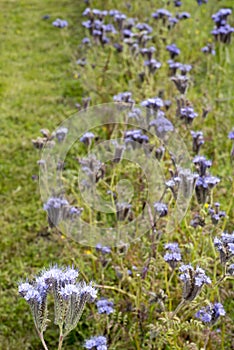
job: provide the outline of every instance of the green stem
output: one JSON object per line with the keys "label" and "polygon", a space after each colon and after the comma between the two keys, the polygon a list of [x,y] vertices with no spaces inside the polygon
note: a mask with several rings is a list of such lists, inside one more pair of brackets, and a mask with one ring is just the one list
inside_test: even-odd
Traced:
{"label": "green stem", "polygon": [[102,285],[95,284],[94,287],[99,288],[107,289],[116,291],[116,292],[126,295],[131,298],[135,300],[136,298],[136,296],[125,291],[121,289],[114,287],[110,286]]}
{"label": "green stem", "polygon": [[39,336],[45,350],[48,350],[48,348],[45,342],[43,335],[43,333],[41,333],[38,331]]}
{"label": "green stem", "polygon": [[62,329],[62,327],[60,327],[60,332],[59,339],[58,350],[61,350],[62,349],[62,345],[63,343],[64,337]]}

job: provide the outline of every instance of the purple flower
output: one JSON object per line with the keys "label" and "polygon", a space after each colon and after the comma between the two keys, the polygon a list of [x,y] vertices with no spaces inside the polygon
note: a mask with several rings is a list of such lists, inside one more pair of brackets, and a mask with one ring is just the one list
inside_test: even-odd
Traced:
{"label": "purple flower", "polygon": [[65,127],[61,127],[57,129],[55,133],[57,139],[59,143],[63,142],[68,132],[68,129]]}
{"label": "purple flower", "polygon": [[201,49],[202,52],[205,53],[215,55],[216,53],[216,51],[214,50],[212,45],[208,43],[208,44]]}
{"label": "purple flower", "polygon": [[219,251],[221,264],[226,264],[228,260],[230,260],[234,255],[234,232],[231,234],[226,233],[224,232],[221,236],[220,240],[217,236],[214,240],[214,244],[215,248]]}
{"label": "purple flower", "polygon": [[177,265],[180,260],[181,262],[181,257],[180,250],[178,244],[179,243],[167,243],[169,244],[165,244],[164,248],[168,251],[164,256],[164,260],[169,263],[173,270]]}
{"label": "purple flower", "polygon": [[207,175],[206,174],[207,169],[211,167],[212,163],[212,161],[211,160],[207,160],[206,157],[197,155],[193,160],[194,165],[195,163],[196,168],[199,173],[200,177],[201,176]]}
{"label": "purple flower", "polygon": [[112,313],[113,313],[114,309],[113,307],[114,303],[104,298],[101,299],[96,302],[96,304],[98,309],[98,313],[101,314],[106,313],[108,315]]}
{"label": "purple flower", "polygon": [[229,139],[234,140],[234,128],[230,133],[229,131],[228,137]]}
{"label": "purple flower", "polygon": [[102,336],[95,336],[93,337],[92,337],[88,340],[85,341],[84,348],[88,349],[88,350],[92,349],[93,350],[107,350],[107,341],[106,337]]}
{"label": "purple flower", "polygon": [[180,54],[180,49],[174,44],[170,44],[172,45],[168,45],[166,48],[169,53],[170,53],[171,59],[175,59],[173,58]]}
{"label": "purple flower", "polygon": [[176,16],[179,20],[188,19],[192,16],[187,12],[182,12],[180,13],[176,15],[178,16]]}
{"label": "purple flower", "polygon": [[158,97],[154,97],[156,98],[150,98],[141,102],[141,106],[149,108],[151,108],[156,111],[162,107],[163,107],[164,104],[162,99]]}
{"label": "purple flower", "polygon": [[156,215],[157,213],[159,217],[163,217],[167,215],[168,213],[168,208],[167,204],[161,202],[158,202],[154,203],[154,208]]}
{"label": "purple flower", "polygon": [[52,23],[54,27],[61,28],[67,27],[68,26],[68,22],[65,20],[63,20],[58,18]]}
{"label": "purple flower", "polygon": [[80,142],[84,143],[86,146],[90,146],[95,136],[92,132],[87,132],[80,138]]}
{"label": "purple flower", "polygon": [[96,250],[97,252],[101,252],[103,255],[108,254],[112,253],[111,252],[111,248],[107,246],[102,246],[101,244],[97,244],[96,246]]}
{"label": "purple flower", "polygon": [[161,66],[162,64],[155,59],[151,58],[153,59],[147,60],[144,61],[144,66],[148,67],[150,75],[151,74],[152,74],[156,72]]}
{"label": "purple flower", "polygon": [[156,19],[163,19],[172,17],[172,15],[168,10],[164,9],[158,9],[157,11],[152,14],[152,17]]}
{"label": "purple flower", "polygon": [[197,0],[198,5],[206,4],[208,0]]}
{"label": "purple flower", "polygon": [[192,266],[190,264],[188,265],[182,265],[179,270],[183,273],[180,275],[180,279],[184,282],[183,291],[183,298],[186,300],[191,301],[195,298],[202,288],[203,284],[210,284],[211,282],[210,278],[206,275],[204,270],[197,266],[195,271]]}
{"label": "purple flower", "polygon": [[212,325],[217,321],[220,316],[225,316],[226,313],[221,303],[213,303],[215,304],[211,304],[199,310],[195,315],[195,317],[199,318],[201,320],[205,323],[210,323],[208,324]]}
{"label": "purple flower", "polygon": [[198,153],[199,153],[200,149],[200,148],[204,143],[203,132],[201,131],[191,131],[191,133],[193,140],[193,152]]}
{"label": "purple flower", "polygon": [[140,31],[144,31],[148,33],[148,34],[152,32],[153,30],[151,26],[150,26],[146,23],[139,23],[134,27]]}
{"label": "purple flower", "polygon": [[[189,78],[185,75],[177,75],[171,78],[171,79],[174,83],[177,89],[181,94],[185,94],[187,90],[189,81]],[[190,119],[188,120],[192,121],[192,119]],[[179,65],[178,69],[180,67]]]}

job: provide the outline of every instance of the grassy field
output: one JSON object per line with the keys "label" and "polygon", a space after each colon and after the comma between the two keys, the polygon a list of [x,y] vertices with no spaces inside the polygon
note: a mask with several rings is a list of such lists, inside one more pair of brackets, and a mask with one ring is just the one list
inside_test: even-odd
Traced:
{"label": "grassy field", "polygon": [[[1,217],[0,308],[2,321],[0,327],[0,349],[10,350],[23,349],[42,350],[27,303],[18,295],[17,284],[20,279],[30,278],[52,263],[73,265],[80,269],[82,277],[104,286],[99,293],[114,301],[115,313],[109,316],[97,314],[95,305],[87,307],[77,328],[66,338],[64,349],[81,349],[85,339],[94,335],[105,334],[108,339],[109,349],[202,349],[207,335],[207,327],[191,319],[204,300],[219,301],[225,306],[226,316],[211,329],[213,340],[208,342],[207,349],[234,349],[234,305],[233,279],[227,279],[220,287],[208,288],[182,313],[165,330],[163,324],[168,315],[180,302],[182,289],[178,277],[178,271],[173,274],[163,259],[163,244],[170,241],[177,241],[182,248],[184,261],[201,265],[215,281],[222,273],[217,252],[212,247],[212,239],[223,231],[234,232],[234,200],[233,163],[229,162],[232,143],[227,136],[234,126],[234,82],[234,45],[216,44],[216,56],[206,55],[199,50],[208,42],[213,42],[210,32],[213,26],[210,16],[222,7],[233,7],[233,0],[210,0],[200,7],[195,0],[186,0],[180,9],[175,9],[173,4],[166,6],[167,1],[145,1],[144,6],[138,1],[131,1],[129,7],[125,1],[92,1],[90,7],[109,10],[115,8],[132,17],[137,17],[139,22],[147,21],[153,26],[155,35],[152,43],[157,49],[157,59],[164,64],[156,74],[141,82],[138,76],[143,60],[132,56],[127,48],[120,54],[110,45],[93,45],[87,49],[80,45],[81,40],[90,34],[81,26],[82,13],[86,7],[84,1],[60,0],[2,1],[1,3],[1,47],[0,70],[1,121],[0,136],[1,147],[0,178]],[[180,123],[177,127],[193,158],[189,130],[203,130],[205,141],[201,153],[213,161],[212,174],[222,179],[214,191],[214,202],[220,202],[222,210],[226,211],[226,218],[216,226],[210,223],[206,207],[197,204],[194,197],[185,219],[170,235],[157,242],[157,254],[152,257],[150,236],[146,236],[126,249],[112,249],[112,253],[104,259],[92,248],[82,246],[55,230],[48,230],[46,214],[42,207],[37,179],[32,178],[38,171],[39,151],[34,149],[31,141],[39,135],[42,128],[53,130],[64,120],[77,110],[74,104],[81,103],[82,98],[91,97],[91,105],[109,102],[120,92],[131,91],[137,104],[148,98],[156,96],[163,90],[164,98],[172,100],[174,104],[168,118],[174,122],[176,90],[170,81],[166,62],[170,58],[164,47],[174,41],[181,50],[180,62],[192,64],[191,83],[187,96],[200,116],[188,128]],[[151,13],[161,7],[168,8],[171,12],[186,11],[191,12],[192,18],[181,22],[169,31],[152,20]],[[58,334],[52,321],[45,336],[49,349],[56,349]],[[150,296],[159,294],[160,288],[166,293],[165,310],[161,310],[157,303],[149,302]],[[192,228],[189,224],[195,213],[202,215],[207,223],[205,227]],[[52,21],[59,17],[68,20],[69,26],[60,30],[52,26]],[[82,68],[75,61],[86,56],[88,64]],[[206,119],[201,118],[202,107],[211,108]],[[134,264],[138,272],[129,276],[127,272]],[[228,22],[234,26],[233,13]],[[143,270],[147,268],[147,277],[142,277]],[[151,339],[152,334],[156,334],[157,341]],[[43,19],[43,15],[50,15],[49,19]]]}

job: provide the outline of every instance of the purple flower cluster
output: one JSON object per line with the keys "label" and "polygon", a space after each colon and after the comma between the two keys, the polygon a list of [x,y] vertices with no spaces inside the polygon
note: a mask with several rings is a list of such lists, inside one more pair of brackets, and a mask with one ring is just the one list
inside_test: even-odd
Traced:
{"label": "purple flower cluster", "polygon": [[209,214],[211,218],[213,224],[216,225],[218,224],[220,220],[226,216],[226,213],[224,211],[220,211],[220,205],[217,201],[214,205],[215,208],[214,209],[210,207],[208,213],[209,211]]}
{"label": "purple flower cluster", "polygon": [[[168,29],[172,28],[173,27],[181,20],[187,19],[190,18],[190,14],[186,12],[177,13],[176,16],[173,16],[172,13],[165,9],[158,9],[158,10],[153,13],[152,12],[152,17],[157,20],[161,20],[164,26],[167,25]],[[176,7],[182,6],[181,5],[181,1],[175,0],[174,3]]]}
{"label": "purple flower cluster", "polygon": [[114,303],[104,298],[101,299],[96,302],[96,304],[98,309],[98,313],[100,314],[104,314],[104,313],[108,315],[112,313],[113,313],[114,310],[113,305],[114,307]]}
{"label": "purple flower cluster", "polygon": [[88,340],[85,341],[84,348],[88,350],[107,350],[107,341],[106,337],[102,336],[96,336],[92,337]]}
{"label": "purple flower cluster", "polygon": [[201,49],[202,52],[206,54],[208,54],[215,55],[216,53],[215,49],[214,49],[212,44],[209,43]]}
{"label": "purple flower cluster", "polygon": [[55,227],[62,221],[68,220],[72,220],[76,217],[80,216],[80,213],[81,215],[83,209],[81,208],[77,208],[69,205],[68,201],[66,199],[57,197],[52,197],[48,199],[48,201],[44,204],[43,209],[47,212],[48,216],[48,220],[50,227]]}
{"label": "purple flower cluster", "polygon": [[230,14],[231,16],[232,11],[231,9],[225,8],[224,9],[220,9],[218,12],[211,16],[216,26],[211,32],[217,42],[218,41],[225,43],[230,43],[231,39],[231,36],[234,31],[234,27],[232,27],[227,23],[227,19]]}
{"label": "purple flower cluster", "polygon": [[125,132],[124,136],[124,140],[126,145],[131,145],[133,149],[134,149],[138,147],[143,144],[145,144],[149,142],[149,138],[147,135],[143,134],[141,129],[137,129],[135,130],[129,130]]}
{"label": "purple flower cluster", "polygon": [[166,49],[169,53],[172,60],[173,59],[178,55],[180,54],[180,50],[174,43],[169,45],[166,48]]}
{"label": "purple flower cluster", "polygon": [[85,133],[84,133],[80,139],[80,142],[84,143],[87,147],[91,145],[92,141],[95,137],[95,135],[91,132],[87,132]]}
{"label": "purple flower cluster", "polygon": [[178,243],[168,243],[164,245],[164,247],[167,251],[165,255],[164,256],[164,260],[170,265],[172,269],[176,269],[175,268],[180,260],[181,262],[181,256],[180,249],[178,245]]}
{"label": "purple flower cluster", "polygon": [[188,64],[183,64],[179,62],[176,62],[172,59],[171,59],[167,61],[168,64],[172,75],[175,75],[178,70],[180,70],[182,76],[187,74],[188,73],[189,73],[192,68],[192,66]]}
{"label": "purple flower cluster", "polygon": [[206,201],[207,197],[212,189],[220,182],[220,178],[210,175],[207,171],[207,169],[211,167],[212,163],[209,159],[208,161],[204,156],[200,156],[198,154],[193,160],[193,162],[198,172],[199,176],[197,180],[195,189],[198,202],[198,203],[202,204],[206,203]]}
{"label": "purple flower cluster", "polygon": [[193,139],[193,147],[192,145],[193,151],[194,153],[198,154],[200,150],[200,148],[204,143],[205,142],[203,136],[203,132],[201,131],[192,131],[190,132]]}
{"label": "purple flower cluster", "polygon": [[154,206],[155,214],[159,217],[163,217],[167,215],[168,213],[168,208],[167,204],[160,202],[156,202],[155,204],[154,202]]}
{"label": "purple flower cluster", "polygon": [[104,255],[106,254],[110,254],[111,252],[111,248],[107,246],[102,246],[101,244],[97,244],[96,247],[96,251],[99,252]]}
{"label": "purple flower cluster", "polygon": [[220,303],[213,303],[215,304],[211,304],[199,310],[195,315],[195,316],[205,323],[212,325],[218,320],[220,316],[225,316],[226,313],[222,304]]}
{"label": "purple flower cluster", "polygon": [[191,265],[183,265],[179,268],[182,273],[179,278],[184,282],[183,291],[183,298],[188,301],[192,301],[197,295],[201,290],[203,285],[206,284],[211,284],[211,282],[210,278],[206,275],[204,270],[199,267],[196,267],[196,271]]}
{"label": "purple flower cluster", "polygon": [[59,18],[58,18],[52,23],[54,27],[60,28],[64,28],[68,26],[68,22],[65,20],[63,20]]}
{"label": "purple flower cluster", "polygon": [[47,323],[47,299],[48,293],[52,293],[54,297],[55,323],[61,327],[64,327],[65,334],[68,334],[71,330],[75,328],[80,318],[86,303],[95,300],[98,292],[92,286],[92,282],[88,285],[84,282],[76,282],[78,275],[78,270],[69,267],[65,268],[60,268],[56,265],[48,269],[43,271],[40,275],[36,276],[35,281],[19,283],[18,290],[20,294],[29,304],[31,308],[35,324],[38,331],[43,333],[45,331]]}
{"label": "purple flower cluster", "polygon": [[226,232],[222,233],[221,238],[217,238],[217,236],[214,240],[214,245],[215,247],[218,251],[220,255],[220,261],[222,262],[220,263],[225,265],[230,259],[234,257],[234,231],[232,234],[224,233]]}

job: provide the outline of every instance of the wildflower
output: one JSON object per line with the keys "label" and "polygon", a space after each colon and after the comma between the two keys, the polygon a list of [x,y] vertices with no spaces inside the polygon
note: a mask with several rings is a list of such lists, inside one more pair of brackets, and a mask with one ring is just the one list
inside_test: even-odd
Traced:
{"label": "wildflower", "polygon": [[156,51],[155,47],[152,46],[148,48],[142,48],[140,51],[140,52],[142,55],[143,56],[147,56],[148,60],[151,60],[152,58],[153,53]]}
{"label": "wildflower", "polygon": [[86,146],[90,146],[95,136],[92,132],[86,132],[80,139],[80,141],[84,143]]}
{"label": "wildflower", "polygon": [[188,301],[192,301],[198,294],[201,290],[203,285],[206,284],[211,284],[211,282],[210,278],[206,275],[204,270],[197,266],[195,271],[191,265],[183,265],[179,268],[182,273],[179,278],[184,282],[183,291],[183,298]]}
{"label": "wildflower", "polygon": [[213,44],[209,44],[209,43],[200,50],[204,53],[210,54],[213,55],[217,54],[216,53],[216,52],[212,45]]}
{"label": "wildflower", "polygon": [[208,0],[197,0],[198,5],[206,4]]}
{"label": "wildflower", "polygon": [[57,139],[59,143],[63,142],[68,132],[68,129],[65,127],[61,127],[57,129],[55,133]]}
{"label": "wildflower", "polygon": [[61,28],[67,27],[68,26],[68,22],[65,20],[63,20],[58,18],[52,23],[54,27]]}
{"label": "wildflower", "polygon": [[182,5],[182,1],[176,0],[174,0],[174,3],[175,7],[180,7]]}
{"label": "wildflower", "polygon": [[47,211],[48,216],[48,220],[50,227],[54,227],[58,225],[61,221],[71,219],[81,214],[82,210],[81,208],[77,208],[70,206],[67,200],[62,198],[56,197],[50,197],[43,207],[44,210]]}
{"label": "wildflower", "polygon": [[88,349],[88,350],[92,349],[93,350],[107,350],[107,341],[106,337],[102,336],[94,336],[96,337],[91,337],[90,339],[85,341],[84,348]]}
{"label": "wildflower", "polygon": [[154,203],[154,208],[156,215],[157,213],[159,217],[163,217],[167,215],[168,213],[168,208],[167,204],[161,202],[158,202]]}
{"label": "wildflower", "polygon": [[194,165],[195,163],[196,169],[201,177],[206,175],[207,173],[207,169],[211,167],[212,163],[212,161],[211,160],[207,160],[206,157],[197,155],[193,160]]}
{"label": "wildflower", "polygon": [[161,66],[161,63],[154,59],[149,59],[151,60],[145,60],[144,62],[144,66],[148,67],[149,73],[152,74],[156,72]]}
{"label": "wildflower", "polygon": [[135,101],[132,98],[132,93],[127,91],[128,92],[123,92],[118,94],[113,97],[114,102],[115,102],[122,103],[120,102],[125,103],[134,104]]}
{"label": "wildflower", "polygon": [[82,39],[82,44],[90,44],[90,39],[87,37],[86,37]]}
{"label": "wildflower", "polygon": [[170,44],[172,45],[168,45],[166,48],[169,53],[170,53],[171,59],[173,59],[178,55],[180,54],[180,49],[174,44]]}
{"label": "wildflower", "polygon": [[212,325],[218,320],[220,316],[225,316],[226,313],[221,303],[213,303],[215,304],[211,304],[199,310],[195,315],[195,317],[199,318],[201,320],[205,323]]}
{"label": "wildflower", "polygon": [[88,285],[84,282],[77,283],[78,271],[72,267],[61,268],[55,265],[46,270],[42,271],[32,282],[24,282],[19,284],[18,290],[20,294],[30,305],[35,325],[40,335],[40,337],[43,341],[43,333],[46,329],[48,320],[47,299],[47,294],[52,293],[54,297],[54,323],[60,326],[60,329],[63,329],[63,337],[65,337],[71,330],[75,328],[81,316],[86,303],[94,300],[97,295],[97,291],[92,286],[92,282]]}
{"label": "wildflower", "polygon": [[171,79],[174,83],[176,87],[181,94],[185,94],[186,90],[187,91],[189,79],[186,75],[178,75],[171,78]]}
{"label": "wildflower", "polygon": [[174,126],[173,125],[169,120],[165,118],[165,116],[164,112],[160,111],[158,111],[156,119],[152,120],[149,124],[149,129],[152,127],[154,127],[156,135],[161,138],[164,138],[165,136],[168,132],[172,132],[174,130]]}
{"label": "wildflower", "polygon": [[164,104],[162,99],[158,97],[154,97],[156,98],[150,98],[141,102],[141,106],[145,107],[150,108],[156,111],[162,107],[163,107]]}
{"label": "wildflower", "polygon": [[192,66],[188,64],[180,64],[179,68],[180,70],[182,75],[186,75],[192,68]]}
{"label": "wildflower", "polygon": [[180,119],[185,120],[186,123],[191,124],[194,118],[195,118],[199,115],[196,113],[195,114],[193,107],[189,106],[185,106],[180,109]]}
{"label": "wildflower", "polygon": [[211,218],[212,222],[214,225],[219,224],[217,223],[221,220],[220,219],[226,216],[226,213],[223,211],[221,211],[219,210],[220,204],[218,203],[213,204],[215,205],[215,209],[211,208],[210,207],[208,211]]}
{"label": "wildflower", "polygon": [[139,23],[134,27],[140,31],[145,31],[143,32],[151,33],[153,30],[151,26],[150,26],[146,23]]}
{"label": "wildflower", "polygon": [[169,244],[165,244],[164,248],[168,251],[164,256],[164,259],[171,267],[173,270],[177,265],[180,260],[181,262],[181,257],[180,250],[178,244],[179,243],[167,243]]}
{"label": "wildflower", "polygon": [[221,264],[226,264],[228,260],[230,260],[234,255],[234,231],[232,234],[224,233],[222,234],[220,239],[216,237],[214,240],[214,244],[215,248],[219,251]]}
{"label": "wildflower", "polygon": [[234,128],[230,133],[229,131],[228,137],[229,139],[234,140]]}
{"label": "wildflower", "polygon": [[152,14],[152,17],[155,19],[163,19],[165,21],[166,18],[168,18],[172,17],[172,15],[168,10],[164,9],[158,9],[157,11]]}
{"label": "wildflower", "polygon": [[180,12],[182,13],[179,13],[175,16],[180,20],[188,19],[192,16],[187,12]]}
{"label": "wildflower", "polygon": [[96,246],[96,250],[97,252],[101,252],[103,255],[108,254],[112,253],[111,252],[111,248],[107,246],[102,246],[101,244],[97,244]]}
{"label": "wildflower", "polygon": [[198,153],[199,153],[200,149],[200,148],[204,143],[203,132],[201,131],[191,131],[191,133],[193,140],[193,144],[192,149],[193,147],[193,152]]}
{"label": "wildflower", "polygon": [[181,63],[173,61],[172,59],[171,59],[167,61],[168,65],[169,65],[170,71],[172,75],[175,75],[177,71],[181,66]]}
{"label": "wildflower", "polygon": [[104,298],[101,299],[96,302],[96,304],[98,309],[98,313],[101,314],[106,313],[108,315],[112,313],[113,313],[114,309],[113,307],[114,303]]}

